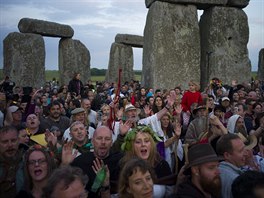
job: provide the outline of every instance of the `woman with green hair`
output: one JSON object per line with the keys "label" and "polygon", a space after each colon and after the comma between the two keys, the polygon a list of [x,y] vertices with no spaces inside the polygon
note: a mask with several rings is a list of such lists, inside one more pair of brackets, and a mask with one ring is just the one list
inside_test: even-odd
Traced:
{"label": "woman with green hair", "polygon": [[160,156],[156,148],[156,142],[160,142],[162,141],[152,129],[148,126],[142,125],[136,127],[132,130],[127,133],[125,140],[121,147],[124,152],[125,150],[125,155],[121,161],[121,168],[133,158],[139,158],[144,160],[149,163],[154,170],[157,180],[154,181],[154,185],[153,192],[154,197],[164,197],[166,193],[166,185],[161,185],[157,184],[160,179],[168,176],[172,175],[172,173],[169,164],[162,158]]}

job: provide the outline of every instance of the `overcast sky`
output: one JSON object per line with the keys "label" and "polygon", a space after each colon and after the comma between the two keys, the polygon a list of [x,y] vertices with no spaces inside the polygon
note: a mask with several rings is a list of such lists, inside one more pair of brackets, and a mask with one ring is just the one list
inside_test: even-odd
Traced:
{"label": "overcast sky", "polygon": [[[1,40],[0,47],[0,68],[3,68],[3,39],[11,32],[19,32],[17,26],[20,19],[25,17],[51,21],[70,25],[74,30],[74,34],[73,38],[81,41],[88,49],[91,55],[91,68],[107,69],[108,65],[110,47],[117,33],[143,35],[146,17],[148,9],[145,6],[145,0],[42,0],[0,0],[0,36]],[[258,55],[261,48],[264,48],[264,0],[251,0],[248,7],[244,9],[248,16],[250,32],[250,36],[248,46],[253,71],[257,71],[258,59]],[[46,57],[46,69],[53,70],[58,70],[58,46],[59,38],[49,38],[45,37]],[[142,70],[142,49],[134,48],[134,69]]]}

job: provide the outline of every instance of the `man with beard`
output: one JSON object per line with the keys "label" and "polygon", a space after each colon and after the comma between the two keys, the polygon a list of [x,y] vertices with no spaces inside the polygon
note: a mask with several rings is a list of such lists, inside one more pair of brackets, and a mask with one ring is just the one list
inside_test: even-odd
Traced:
{"label": "man with beard", "polygon": [[187,131],[185,137],[185,142],[191,144],[195,143],[200,141],[200,137],[202,136],[205,131],[206,133],[208,126],[207,125],[208,120],[206,112],[206,107],[204,106],[199,106],[192,111],[194,112],[192,112],[195,118],[195,119],[191,121],[187,129]]}
{"label": "man with beard", "polygon": [[217,156],[214,150],[210,144],[197,144],[190,147],[188,154],[189,163],[186,167],[183,173],[190,176],[188,180],[180,184],[179,185],[176,194],[171,197],[183,198],[187,198],[185,197],[192,198],[190,197],[199,198],[213,198],[220,197],[221,189],[221,184],[219,167],[219,161],[221,158]]}
{"label": "man with beard", "polygon": [[248,135],[244,120],[242,116],[238,115],[234,115],[230,117],[228,121],[227,128],[228,132],[231,133],[241,133],[246,137]]}
{"label": "man with beard", "polygon": [[222,186],[222,197],[227,198],[232,198],[233,196],[232,197],[231,187],[233,182],[237,177],[243,173],[241,169],[241,167],[245,165],[246,155],[245,149],[245,145],[238,135],[234,134],[228,134],[221,136],[217,142],[216,147],[216,151],[218,155],[223,156],[224,160],[224,161],[221,162],[219,167],[220,169],[221,174],[220,174]]}
{"label": "man with beard", "polygon": [[11,126],[6,126],[0,129],[0,197],[7,197],[12,198],[16,196],[17,192],[18,192],[22,189],[24,181],[22,153],[18,150],[18,133],[17,129]]}
{"label": "man with beard", "polygon": [[49,129],[53,126],[59,127],[60,131],[65,131],[70,125],[70,119],[67,117],[62,115],[61,113],[61,109],[60,102],[56,101],[53,101],[49,106],[49,116],[46,118],[41,120],[40,127],[42,129],[47,130],[45,129]]}

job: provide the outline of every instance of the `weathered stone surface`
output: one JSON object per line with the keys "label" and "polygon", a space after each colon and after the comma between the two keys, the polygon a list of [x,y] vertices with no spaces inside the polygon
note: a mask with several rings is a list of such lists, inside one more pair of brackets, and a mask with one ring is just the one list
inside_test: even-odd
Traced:
{"label": "weathered stone surface", "polygon": [[125,81],[129,81],[134,78],[133,67],[133,51],[131,46],[128,46],[123,44],[113,43],[111,47],[108,68],[106,75],[106,81],[111,82],[118,82],[118,72],[120,67],[122,69],[121,82],[124,83]]}
{"label": "weathered stone surface", "polygon": [[68,84],[69,82],[73,77],[75,72],[77,72],[81,74],[81,79],[83,83],[86,83],[88,79],[89,80],[91,76],[90,69],[90,53],[88,49],[79,40],[67,39],[60,39],[59,44],[59,66],[60,80],[61,84]]}
{"label": "weathered stone surface", "polygon": [[[243,10],[237,8],[225,7],[214,7],[204,11],[200,21],[201,49],[201,83],[204,88],[212,77],[218,77],[225,83],[230,84],[232,79],[237,79],[239,83],[249,81],[251,77],[251,64],[248,55],[247,45],[249,37],[249,30],[247,17]],[[209,59],[209,68],[208,65],[208,59],[207,52],[212,52]]]}
{"label": "weathered stone surface", "polygon": [[167,89],[173,88],[177,85],[181,84],[185,89],[188,85],[188,80],[193,79],[199,82],[200,80],[200,40],[196,5],[190,5],[186,6],[156,1],[150,8],[148,12],[146,24],[144,32],[143,63],[143,69],[142,82],[143,86],[147,87]]}
{"label": "weathered stone surface", "polygon": [[209,6],[222,5],[226,5],[226,4],[228,0],[145,0],[145,4],[148,9],[155,1],[166,2],[176,4],[191,4],[196,5],[198,9],[205,9],[209,7]]}
{"label": "weathered stone surface", "polygon": [[7,35],[3,42],[4,46],[4,53],[3,51],[4,59],[4,66],[3,70],[5,75],[11,76],[12,80],[19,86],[23,86],[40,87],[45,84],[45,49],[44,40],[41,35],[33,34],[28,34],[13,32]]}
{"label": "weathered stone surface", "polygon": [[227,6],[228,5],[229,6],[241,8],[245,8],[249,3],[249,0],[228,0]]}
{"label": "weathered stone surface", "polygon": [[143,48],[143,36],[136,35],[124,34],[117,34],[115,38],[115,42],[118,43],[119,43],[132,46],[133,47]]}
{"label": "weathered stone surface", "polygon": [[39,34],[44,36],[57,37],[62,37],[69,38],[73,37],[74,33],[74,31],[71,27],[71,26],[42,20],[27,18],[22,18],[19,22],[18,27],[19,31],[23,33],[32,33]]}
{"label": "weathered stone surface", "polygon": [[260,80],[264,80],[264,48],[262,48],[259,53],[258,68],[258,79]]}

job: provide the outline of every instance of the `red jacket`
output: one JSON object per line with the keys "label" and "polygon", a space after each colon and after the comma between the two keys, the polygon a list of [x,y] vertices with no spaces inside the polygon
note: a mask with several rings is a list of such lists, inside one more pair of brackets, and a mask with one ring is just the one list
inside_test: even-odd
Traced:
{"label": "red jacket", "polygon": [[193,103],[197,103],[198,105],[202,105],[202,96],[200,92],[194,92],[186,91],[183,96],[181,104],[184,112],[190,111],[191,113],[191,108],[190,108]]}

